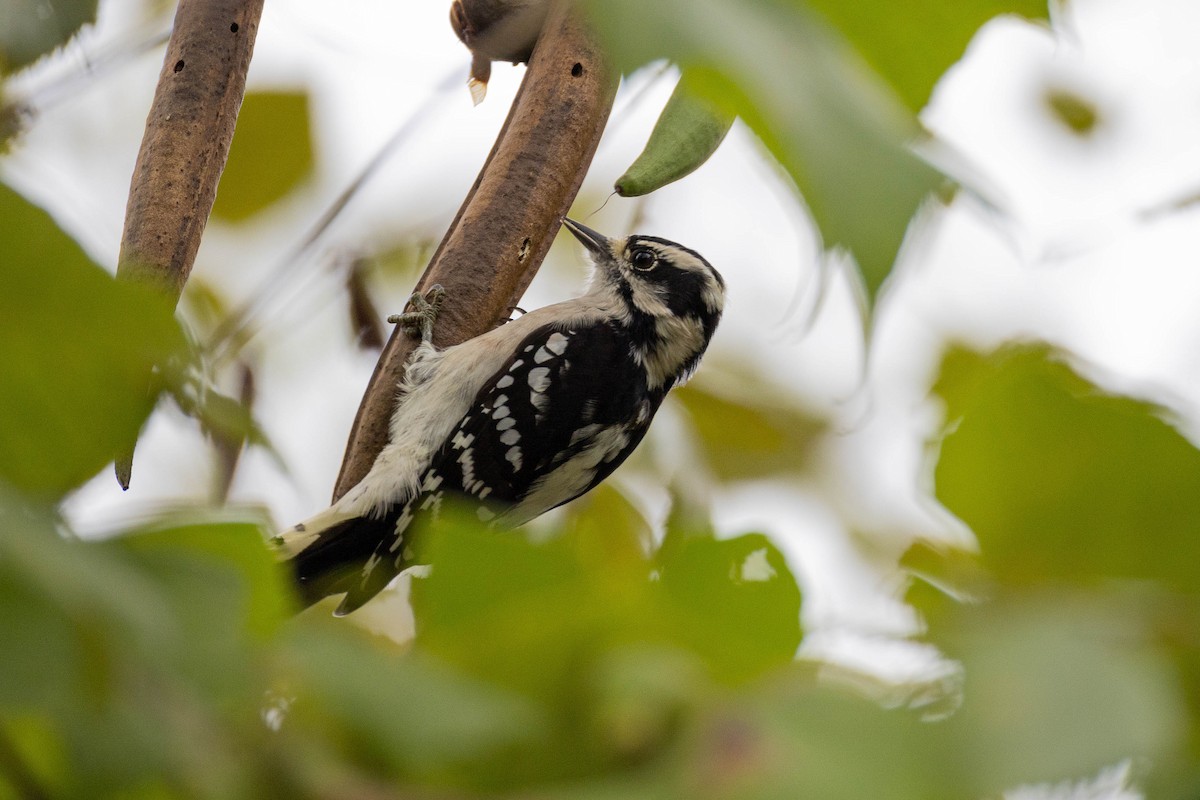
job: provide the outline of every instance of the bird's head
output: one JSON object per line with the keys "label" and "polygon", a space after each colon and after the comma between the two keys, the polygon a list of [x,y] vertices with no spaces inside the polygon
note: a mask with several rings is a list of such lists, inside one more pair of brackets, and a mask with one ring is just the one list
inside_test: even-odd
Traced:
{"label": "bird's head", "polygon": [[587,249],[596,268],[593,278],[593,291],[606,289],[615,293],[625,307],[628,324],[652,376],[657,377],[666,389],[684,382],[695,368],[714,332],[723,310],[725,285],[719,273],[698,253],[679,244],[653,236],[635,235],[623,238],[610,238],[568,218],[563,224]]}

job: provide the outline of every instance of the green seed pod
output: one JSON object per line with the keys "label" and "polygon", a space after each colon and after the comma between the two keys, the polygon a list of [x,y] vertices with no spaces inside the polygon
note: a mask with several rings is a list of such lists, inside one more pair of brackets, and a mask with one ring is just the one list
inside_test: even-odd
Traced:
{"label": "green seed pod", "polygon": [[685,81],[681,80],[661,113],[642,153],[614,185],[616,192],[623,197],[643,196],[689,174],[703,164],[716,150],[725,137],[733,123],[734,117],[718,110],[705,100],[699,98],[684,86]]}

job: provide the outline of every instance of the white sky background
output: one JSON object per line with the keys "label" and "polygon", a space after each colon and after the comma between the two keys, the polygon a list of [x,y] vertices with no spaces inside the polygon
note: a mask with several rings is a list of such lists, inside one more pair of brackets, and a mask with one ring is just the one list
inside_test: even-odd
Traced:
{"label": "white sky background", "polygon": [[[1002,214],[966,196],[915,236],[880,313],[867,379],[853,295],[838,277],[809,330],[805,325],[819,262],[812,228],[747,131],[739,126],[703,169],[649,199],[640,231],[678,240],[704,253],[730,283],[727,313],[707,362],[749,360],[794,390],[842,432],[822,446],[820,483],[741,486],[717,498],[713,510],[723,531],[762,529],[774,533],[804,584],[809,651],[903,678],[930,664],[880,637],[910,632],[913,618],[894,598],[900,581],[867,565],[854,549],[847,530],[872,531],[878,546],[895,551],[914,534],[966,536],[923,496],[923,440],[940,418],[925,396],[945,340],[961,337],[984,345],[1017,336],[1040,336],[1069,347],[1099,369],[1095,378],[1171,405],[1194,435],[1199,401],[1200,205],[1169,209],[1173,202],[1200,194],[1200,4],[1192,0],[1075,0],[1050,29],[1006,18],[987,25],[939,86],[923,117],[929,128],[966,158]],[[323,267],[336,252],[373,250],[406,238],[440,239],[492,145],[523,71],[498,64],[484,105],[473,109],[464,83],[442,95],[409,144],[380,169],[263,315],[264,334],[251,345],[260,389],[256,412],[294,472],[286,477],[258,450],[244,455],[231,500],[265,506],[280,526],[311,515],[326,505],[357,405],[376,358],[352,349],[340,282]],[[250,89],[306,88],[311,94],[318,169],[311,182],[248,226],[210,223],[193,275],[219,285],[235,301],[251,292],[376,150],[452,74],[465,79],[469,58],[448,27],[446,1],[288,0],[266,4],[250,77]],[[134,0],[105,0],[98,27],[17,83],[38,101],[57,74],[79,74],[95,61],[96,74],[43,110],[13,154],[0,161],[0,175],[50,211],[103,265],[115,265],[129,180],[162,57],[162,48],[108,69],[101,56],[126,38],[144,5]],[[212,454],[193,424],[171,410],[158,412],[139,445],[132,491],[123,495],[107,471],[71,498],[66,513],[85,534],[111,530],[167,504],[197,499],[208,487]],[[650,76],[641,73],[627,82],[574,213],[584,217],[601,204],[613,181],[636,156],[672,84],[661,79],[635,108],[625,105]],[[586,275],[580,250],[564,235],[522,304],[533,308],[577,293]],[[1096,103],[1102,119],[1094,135],[1082,141],[1049,116],[1040,98],[1049,85],[1069,88]],[[636,203],[615,197],[588,224],[610,234],[625,234]],[[401,309],[408,286],[376,300],[383,314]]]}

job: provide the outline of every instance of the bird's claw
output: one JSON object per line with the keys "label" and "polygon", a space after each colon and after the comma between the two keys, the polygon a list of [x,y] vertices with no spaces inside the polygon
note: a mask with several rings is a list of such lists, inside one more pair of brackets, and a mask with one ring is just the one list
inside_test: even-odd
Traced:
{"label": "bird's claw", "polygon": [[424,294],[417,292],[410,297],[408,304],[413,310],[401,314],[388,316],[388,322],[401,325],[409,332],[419,336],[423,343],[431,343],[433,327],[445,298],[446,292],[440,284],[435,284]]}

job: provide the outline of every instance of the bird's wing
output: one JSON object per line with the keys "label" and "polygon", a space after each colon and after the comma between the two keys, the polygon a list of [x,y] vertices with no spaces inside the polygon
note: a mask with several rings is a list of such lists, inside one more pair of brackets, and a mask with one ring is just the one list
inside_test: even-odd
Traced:
{"label": "bird's wing", "polygon": [[374,595],[413,560],[410,545],[414,523],[439,510],[449,492],[482,520],[516,525],[586,492],[614,470],[641,440],[662,397],[647,393],[644,373],[630,357],[628,338],[604,322],[570,328],[547,324],[532,331],[509,359],[483,384],[465,415],[431,460],[421,478],[417,495],[386,513],[375,529],[387,531],[361,572],[361,579],[349,591],[341,610],[348,613]]}

